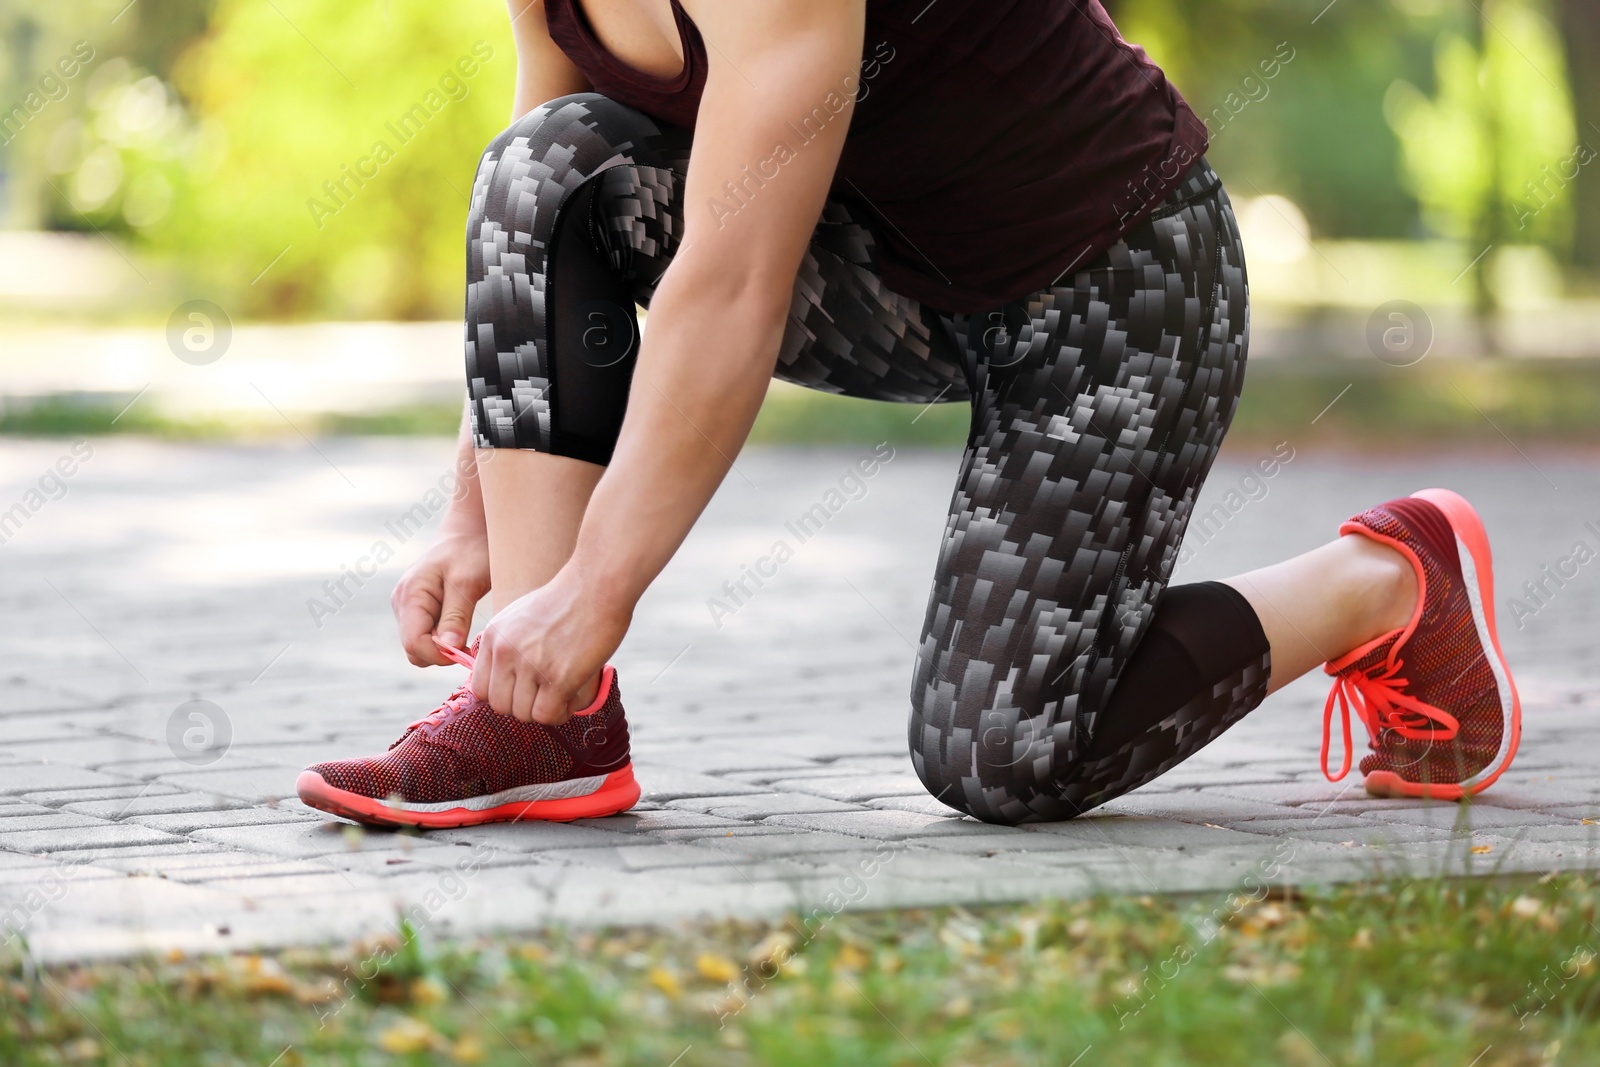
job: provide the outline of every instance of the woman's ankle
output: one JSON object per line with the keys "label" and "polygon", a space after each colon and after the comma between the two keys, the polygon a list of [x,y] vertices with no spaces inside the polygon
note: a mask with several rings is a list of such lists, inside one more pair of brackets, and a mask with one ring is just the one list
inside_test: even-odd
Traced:
{"label": "woman's ankle", "polygon": [[1348,534],[1341,538],[1351,555],[1351,572],[1361,607],[1362,629],[1370,632],[1365,641],[1407,626],[1415,612],[1420,588],[1413,563],[1396,549],[1363,535]]}

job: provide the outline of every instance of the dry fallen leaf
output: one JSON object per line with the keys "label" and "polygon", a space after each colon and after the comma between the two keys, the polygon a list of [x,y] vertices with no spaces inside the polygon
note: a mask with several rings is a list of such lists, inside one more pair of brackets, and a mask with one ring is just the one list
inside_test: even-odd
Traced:
{"label": "dry fallen leaf", "polygon": [[420,1004],[429,1005],[441,1003],[448,999],[448,992],[444,984],[437,978],[429,976],[417,980],[413,983],[411,993],[414,1000]]}
{"label": "dry fallen leaf", "polygon": [[408,1016],[402,1018],[379,1035],[378,1040],[379,1047],[392,1054],[408,1054],[441,1047],[444,1043],[442,1037],[426,1022]]}
{"label": "dry fallen leaf", "polygon": [[1487,844],[1481,844],[1470,847],[1471,854],[1480,855],[1491,853],[1494,846]]}
{"label": "dry fallen leaf", "polygon": [[841,970],[858,971],[865,967],[870,961],[870,957],[854,944],[847,942],[842,946],[835,959],[834,964],[835,968]]}
{"label": "dry fallen leaf", "polygon": [[705,952],[698,956],[696,962],[696,970],[703,979],[718,983],[730,983],[739,977],[740,969],[735,963],[721,955]]}
{"label": "dry fallen leaf", "polygon": [[648,976],[650,982],[658,989],[669,997],[675,999],[681,995],[682,989],[680,982],[672,972],[662,967],[658,966],[651,969]]}

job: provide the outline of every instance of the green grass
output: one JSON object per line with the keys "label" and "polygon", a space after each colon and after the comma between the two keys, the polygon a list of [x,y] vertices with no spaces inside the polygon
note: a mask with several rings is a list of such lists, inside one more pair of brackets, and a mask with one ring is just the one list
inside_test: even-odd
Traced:
{"label": "green grass", "polygon": [[[1441,360],[1401,369],[1365,360],[1262,361],[1252,366],[1230,436],[1238,442],[1426,443],[1529,442],[1582,443],[1600,441],[1600,360]],[[451,434],[457,426],[460,408],[452,402],[357,415],[296,415],[293,427],[272,411],[250,417],[175,417],[145,400],[117,418],[132,396],[85,396],[10,401],[0,408],[0,433],[59,436],[130,432],[180,439],[242,438],[296,434]],[[871,445],[885,440],[901,447],[961,444],[968,430],[967,404],[910,405],[851,399],[780,385],[770,393],[750,438],[753,443]]]}
{"label": "green grass", "polygon": [[1549,877],[1539,881],[1492,879],[1371,883],[1325,890],[1188,899],[1143,897],[821,917],[815,922],[701,924],[669,932],[623,929],[430,947],[407,935],[345,949],[0,971],[0,1063],[24,1065],[67,1062],[147,1064],[426,1064],[851,1065],[1217,1065],[1428,1064],[1468,1067],[1600,1062],[1600,990],[1594,885],[1580,876]]}

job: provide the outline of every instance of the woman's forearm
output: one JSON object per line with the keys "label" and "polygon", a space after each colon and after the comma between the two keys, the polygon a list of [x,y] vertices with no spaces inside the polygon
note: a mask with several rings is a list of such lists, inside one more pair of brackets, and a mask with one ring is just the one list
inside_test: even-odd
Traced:
{"label": "woman's forearm", "polygon": [[569,94],[586,91],[589,87],[587,81],[572,62],[555,45],[549,37],[543,4],[537,0],[507,0],[518,61],[518,68],[512,111],[513,122],[544,102]]}
{"label": "woman's forearm", "polygon": [[474,532],[487,531],[481,483],[478,477],[476,454],[469,413],[464,410],[458,436],[454,470],[456,486],[443,521],[445,527],[453,531]]}
{"label": "woman's forearm", "polygon": [[627,412],[614,455],[588,506],[570,566],[593,593],[626,613],[674,554],[723,479],[747,437],[770,382],[788,311],[788,288],[768,281],[727,278],[727,271],[705,272],[686,262],[669,271],[653,301],[648,330],[634,374]]}

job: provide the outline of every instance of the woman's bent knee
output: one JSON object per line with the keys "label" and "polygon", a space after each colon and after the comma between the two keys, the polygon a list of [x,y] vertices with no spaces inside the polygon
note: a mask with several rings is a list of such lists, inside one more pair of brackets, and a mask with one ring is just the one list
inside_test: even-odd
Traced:
{"label": "woman's bent knee", "polygon": [[1070,819],[1083,811],[1069,797],[1077,759],[1069,725],[1050,724],[1001,706],[984,709],[971,726],[940,725],[938,715],[928,716],[915,706],[911,719],[910,746],[913,765],[922,783],[937,800],[982,821],[1003,825]]}
{"label": "woman's bent knee", "polygon": [[[488,143],[481,157],[487,162],[499,160],[507,148],[520,138],[543,149],[556,145],[573,148],[589,145],[602,145],[623,149],[660,134],[661,126],[643,113],[600,94],[587,92],[558,97],[537,106],[515,120]],[[595,167],[604,162],[605,156],[592,161]]]}

